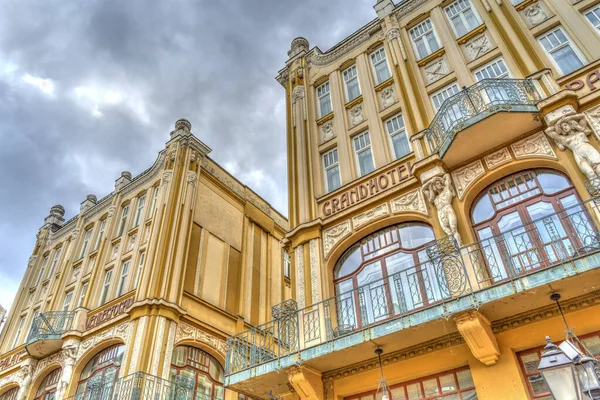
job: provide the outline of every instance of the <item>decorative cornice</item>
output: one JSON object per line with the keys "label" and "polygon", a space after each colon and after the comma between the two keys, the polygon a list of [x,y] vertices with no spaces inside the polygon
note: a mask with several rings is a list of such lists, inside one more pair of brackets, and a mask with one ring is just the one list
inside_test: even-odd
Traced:
{"label": "decorative cornice", "polygon": [[402,18],[410,13],[428,2],[430,0],[414,0],[410,1],[406,1],[402,2],[396,6],[395,14],[398,19]]}
{"label": "decorative cornice", "polygon": [[370,39],[377,36],[379,33],[383,33],[376,18],[360,30],[326,52],[324,53],[317,47],[312,49],[308,56],[308,62],[313,65],[322,67],[332,63],[352,50],[366,42]]}

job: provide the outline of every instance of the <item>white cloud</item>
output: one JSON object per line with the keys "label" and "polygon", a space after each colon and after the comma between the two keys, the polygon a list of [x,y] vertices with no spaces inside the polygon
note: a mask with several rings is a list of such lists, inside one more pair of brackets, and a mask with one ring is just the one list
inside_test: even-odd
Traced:
{"label": "white cloud", "polygon": [[101,84],[87,84],[89,85],[78,86],[73,89],[74,98],[79,105],[89,110],[92,115],[97,118],[103,117],[106,109],[113,106],[122,105],[128,108],[142,123],[147,124],[151,121],[146,108],[145,102],[142,100],[142,96],[130,89],[124,89],[118,90],[113,88],[109,88],[105,85]]}
{"label": "white cloud", "polygon": [[55,84],[53,80],[46,78],[42,78],[33,76],[26,72],[21,78],[24,82],[36,87],[44,93],[48,95],[53,96],[55,91]]}

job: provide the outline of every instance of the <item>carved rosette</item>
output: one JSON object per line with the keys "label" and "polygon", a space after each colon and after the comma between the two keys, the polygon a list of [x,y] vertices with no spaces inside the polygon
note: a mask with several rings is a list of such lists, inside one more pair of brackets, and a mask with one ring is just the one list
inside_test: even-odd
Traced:
{"label": "carved rosette", "polygon": [[347,220],[337,225],[323,231],[324,252],[324,256],[327,257],[335,245],[346,236],[350,235],[352,230],[350,220]]}
{"label": "carved rosette", "polygon": [[453,172],[452,171],[452,175],[454,183],[459,199],[462,199],[468,187],[472,185],[478,178],[485,174],[485,170],[480,159],[472,163]]}
{"label": "carved rosette", "polygon": [[392,200],[391,201],[391,209],[393,214],[396,214],[404,212],[415,212],[423,214],[428,216],[428,212],[423,195],[420,189],[415,190],[407,193]]}
{"label": "carved rosette", "polygon": [[545,133],[540,133],[522,140],[511,145],[511,147],[516,159],[533,158],[538,157],[545,158],[558,159],[551,145],[544,134]]}
{"label": "carved rosette", "polygon": [[488,169],[491,170],[511,161],[512,161],[512,157],[508,149],[509,148],[503,148],[499,150],[484,157],[484,160]]}
{"label": "carved rosette", "polygon": [[355,230],[371,222],[382,218],[389,215],[389,211],[387,203],[385,203],[358,215],[352,218],[352,223]]}

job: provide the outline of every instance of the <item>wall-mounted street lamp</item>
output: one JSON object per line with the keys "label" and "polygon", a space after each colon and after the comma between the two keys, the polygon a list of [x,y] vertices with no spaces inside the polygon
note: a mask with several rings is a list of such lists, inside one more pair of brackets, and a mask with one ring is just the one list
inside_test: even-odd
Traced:
{"label": "wall-mounted street lamp", "polygon": [[375,351],[378,357],[379,364],[380,370],[380,378],[378,387],[375,398],[381,398],[381,400],[389,400],[389,389],[387,385],[386,381],[383,375],[381,358],[381,354],[384,353],[382,349],[378,347]]}

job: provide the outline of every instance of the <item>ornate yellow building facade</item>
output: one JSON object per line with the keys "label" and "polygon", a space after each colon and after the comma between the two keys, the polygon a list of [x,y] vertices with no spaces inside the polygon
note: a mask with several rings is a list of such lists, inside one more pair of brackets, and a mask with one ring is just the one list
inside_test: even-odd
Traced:
{"label": "ornate yellow building facade", "polygon": [[92,194],[82,203],[79,215],[65,222],[63,206],[53,206],[37,236],[37,242],[0,339],[0,399],[168,398],[245,399],[224,387],[226,337],[270,320],[270,307],[291,298],[291,287],[284,277],[282,242],[289,223],[267,203],[208,157],[210,149],[193,135],[189,121],[179,120],[153,166],[136,177],[125,171],[116,181],[114,191],[99,201]]}
{"label": "ornate yellow building facade", "polygon": [[598,0],[410,0],[397,3],[380,0],[375,5],[376,18],[325,52],[302,38],[293,39],[286,64],[277,77],[286,93],[290,229],[283,242],[291,263],[292,299],[269,322],[228,339],[225,386],[258,398],[372,400],[384,398],[376,349],[380,350],[389,399],[551,399],[547,385],[537,370],[545,335],[561,342],[566,327],[550,294],[558,294],[569,325],[590,350],[600,355],[600,222],[596,199],[600,173],[600,8]]}

